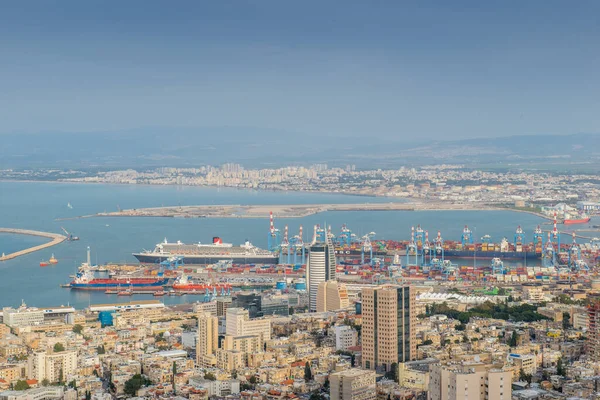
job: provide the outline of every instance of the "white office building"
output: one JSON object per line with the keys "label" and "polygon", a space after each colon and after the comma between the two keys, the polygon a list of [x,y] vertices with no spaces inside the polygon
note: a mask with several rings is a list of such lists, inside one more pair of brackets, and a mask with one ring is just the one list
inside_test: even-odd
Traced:
{"label": "white office building", "polygon": [[325,242],[317,242],[311,245],[307,263],[307,280],[309,296],[309,312],[317,312],[317,300],[319,284],[335,279],[336,265],[335,251],[330,236]]}

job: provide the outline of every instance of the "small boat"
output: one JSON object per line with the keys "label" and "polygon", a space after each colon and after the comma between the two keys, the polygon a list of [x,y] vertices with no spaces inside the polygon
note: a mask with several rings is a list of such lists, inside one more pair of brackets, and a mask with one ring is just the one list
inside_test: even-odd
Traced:
{"label": "small boat", "polygon": [[73,209],[73,208],[70,202],[68,202],[67,206],[69,209]]}
{"label": "small boat", "polygon": [[164,296],[166,294],[165,291],[161,290],[159,291],[154,292],[153,296],[157,296],[156,297],[160,296]]}
{"label": "small boat", "polygon": [[39,267],[45,267],[49,265],[49,262],[47,261],[41,261],[39,265],[41,266]]}
{"label": "small boat", "polygon": [[51,264],[57,264],[58,262],[58,261],[55,257],[53,253],[52,255],[48,262]]}
{"label": "small boat", "polygon": [[123,290],[125,291],[121,291],[117,292],[117,296],[131,296],[133,294],[131,290]]}

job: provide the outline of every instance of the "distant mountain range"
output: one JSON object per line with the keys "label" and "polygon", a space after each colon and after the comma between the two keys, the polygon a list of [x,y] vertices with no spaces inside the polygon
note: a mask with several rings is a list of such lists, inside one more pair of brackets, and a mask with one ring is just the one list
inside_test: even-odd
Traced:
{"label": "distant mountain range", "polygon": [[184,166],[217,165],[228,162],[235,162],[250,167],[271,167],[297,164],[326,163],[339,166],[354,164],[360,168],[389,168],[402,166],[453,163],[482,166],[555,165],[581,164],[600,165],[600,135],[592,134],[520,136],[443,141],[426,141],[406,143],[401,139],[382,139],[376,135],[343,139],[324,136],[309,136],[280,131],[251,128],[230,128],[174,129],[156,128],[115,133],[56,133],[0,135],[0,168],[78,168],[101,169],[124,168],[145,168],[159,166]]}

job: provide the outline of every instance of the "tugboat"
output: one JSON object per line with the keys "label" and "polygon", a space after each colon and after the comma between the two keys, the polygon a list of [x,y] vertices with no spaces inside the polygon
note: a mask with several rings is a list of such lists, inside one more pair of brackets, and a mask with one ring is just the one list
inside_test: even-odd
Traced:
{"label": "tugboat", "polygon": [[49,265],[49,262],[47,261],[41,261],[39,265],[41,266],[39,267],[45,267]]}
{"label": "tugboat", "polygon": [[51,264],[57,264],[58,262],[58,261],[55,257],[53,253],[51,256],[51,257],[48,262]]}

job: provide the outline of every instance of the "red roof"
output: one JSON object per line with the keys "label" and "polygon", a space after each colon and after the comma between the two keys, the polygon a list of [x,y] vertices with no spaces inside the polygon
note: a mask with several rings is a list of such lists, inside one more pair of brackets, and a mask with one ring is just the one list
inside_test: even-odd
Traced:
{"label": "red roof", "polygon": [[35,379],[28,379],[30,380],[26,380],[27,384],[31,386],[32,385],[37,385],[38,383],[39,382]]}

